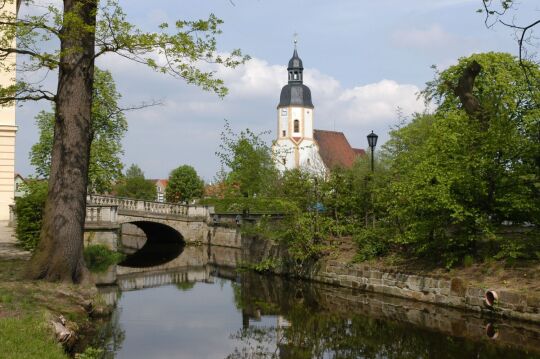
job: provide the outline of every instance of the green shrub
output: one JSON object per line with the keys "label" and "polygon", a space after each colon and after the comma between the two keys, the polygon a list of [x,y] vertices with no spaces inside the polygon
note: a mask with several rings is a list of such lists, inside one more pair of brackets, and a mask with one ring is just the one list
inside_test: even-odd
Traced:
{"label": "green shrub", "polygon": [[90,271],[96,273],[102,272],[106,270],[109,266],[120,262],[124,259],[124,255],[120,253],[110,250],[106,246],[102,245],[88,245],[84,250],[84,258],[87,266]]}
{"label": "green shrub", "polygon": [[27,188],[27,192],[26,196],[16,199],[15,212],[17,218],[16,233],[18,243],[25,249],[33,251],[37,246],[39,239],[42,224],[42,220],[47,194],[47,183],[44,181],[30,181],[26,184]]}
{"label": "green shrub", "polygon": [[510,262],[514,262],[517,260],[536,260],[540,259],[540,231],[532,230],[517,236],[502,236],[498,237],[498,252],[495,256],[496,259],[504,259]]}
{"label": "green shrub", "polygon": [[466,267],[471,267],[474,263],[474,258],[470,255],[466,255],[463,259],[463,265]]}
{"label": "green shrub", "polygon": [[378,257],[383,256],[388,253],[389,247],[388,239],[389,235],[388,231],[384,228],[375,227],[377,228],[367,228],[363,229],[354,236],[354,240],[358,247],[358,251],[355,257],[355,261],[361,262]]}
{"label": "green shrub", "polygon": [[205,205],[214,206],[216,213],[241,213],[246,212],[256,214],[287,214],[296,208],[293,202],[285,199],[277,198],[264,198],[242,197],[232,197],[223,199],[213,198],[208,198],[201,201],[200,204]]}

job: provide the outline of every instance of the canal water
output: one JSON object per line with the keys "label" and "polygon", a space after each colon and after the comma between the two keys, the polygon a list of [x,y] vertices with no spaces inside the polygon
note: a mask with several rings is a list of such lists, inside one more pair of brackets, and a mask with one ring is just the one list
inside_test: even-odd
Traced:
{"label": "canal water", "polygon": [[188,359],[263,358],[301,359],[306,358],[540,358],[540,328],[533,324],[496,319],[427,304],[329,286],[245,272],[237,272],[234,267],[242,257],[237,249],[200,247],[188,247],[175,259],[163,265],[134,267],[117,266],[102,275],[101,291],[106,300],[117,304],[112,319],[101,331],[100,346],[106,348],[106,358],[184,358]]}

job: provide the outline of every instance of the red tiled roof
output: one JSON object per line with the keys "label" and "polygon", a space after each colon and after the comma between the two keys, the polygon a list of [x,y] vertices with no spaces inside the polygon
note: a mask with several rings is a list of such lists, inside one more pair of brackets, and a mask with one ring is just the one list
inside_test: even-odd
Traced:
{"label": "red tiled roof", "polygon": [[331,169],[337,166],[350,168],[358,155],[365,154],[365,151],[360,149],[353,149],[350,145],[344,134],[341,132],[321,130],[314,130],[314,138],[318,145],[321,158],[327,168]]}
{"label": "red tiled roof", "polygon": [[352,148],[352,149],[358,157],[359,156],[364,156],[366,155],[366,151],[364,149],[356,148]]}
{"label": "red tiled roof", "polygon": [[160,183],[165,187],[167,187],[169,181],[167,180],[169,179],[149,179],[147,180],[155,184],[156,186],[159,182]]}

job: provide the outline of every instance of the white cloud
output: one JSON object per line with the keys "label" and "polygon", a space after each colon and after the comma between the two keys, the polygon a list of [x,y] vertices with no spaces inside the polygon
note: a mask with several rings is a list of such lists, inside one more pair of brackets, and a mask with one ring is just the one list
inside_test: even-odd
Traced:
{"label": "white cloud", "polygon": [[356,122],[369,123],[373,121],[380,121],[391,122],[395,117],[397,108],[402,109],[406,113],[421,112],[424,108],[423,102],[417,99],[419,88],[413,85],[401,84],[391,80],[383,80],[379,82],[356,87],[344,91],[339,98],[339,102],[343,103],[347,109],[347,119],[352,122]]}
{"label": "white cloud", "polygon": [[[207,180],[211,180],[219,167],[219,162],[214,153],[219,147],[219,135],[223,128],[223,119],[228,119],[235,130],[249,128],[256,132],[268,130],[276,131],[276,108],[282,86],[287,83],[286,66],[270,64],[266,61],[256,58],[236,69],[218,69],[216,76],[224,79],[231,92],[223,99],[170,77],[158,74],[142,65],[131,62],[117,56],[107,56],[100,60],[98,65],[102,68],[111,70],[119,91],[123,94],[123,106],[153,99],[161,99],[163,105],[126,113],[130,128],[124,141],[125,153],[124,160],[125,164],[138,163],[149,178],[166,177],[170,170],[181,164],[192,164]],[[334,129],[345,132],[352,146],[365,147],[365,136],[372,128],[380,135],[382,144],[389,126],[396,123],[396,111],[399,106],[406,114],[423,110],[423,102],[416,99],[417,87],[409,84],[401,84],[390,79],[345,89],[335,77],[307,67],[304,71],[304,83],[311,88],[315,110],[315,127],[321,129]],[[274,139],[275,133],[265,137],[269,140]]]}

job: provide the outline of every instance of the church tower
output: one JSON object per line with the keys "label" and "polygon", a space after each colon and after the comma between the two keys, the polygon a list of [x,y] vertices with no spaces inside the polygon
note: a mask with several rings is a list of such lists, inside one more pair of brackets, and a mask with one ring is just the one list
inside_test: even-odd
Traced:
{"label": "church tower", "polygon": [[318,147],[314,139],[314,121],[313,123],[314,107],[312,101],[310,88],[303,84],[303,63],[298,54],[295,42],[295,47],[293,55],[288,64],[288,83],[281,89],[280,101],[277,107],[278,122],[277,131],[277,138],[274,144],[273,149],[274,160],[278,169],[282,171],[295,168],[302,168],[313,170],[321,163],[318,151]]}

